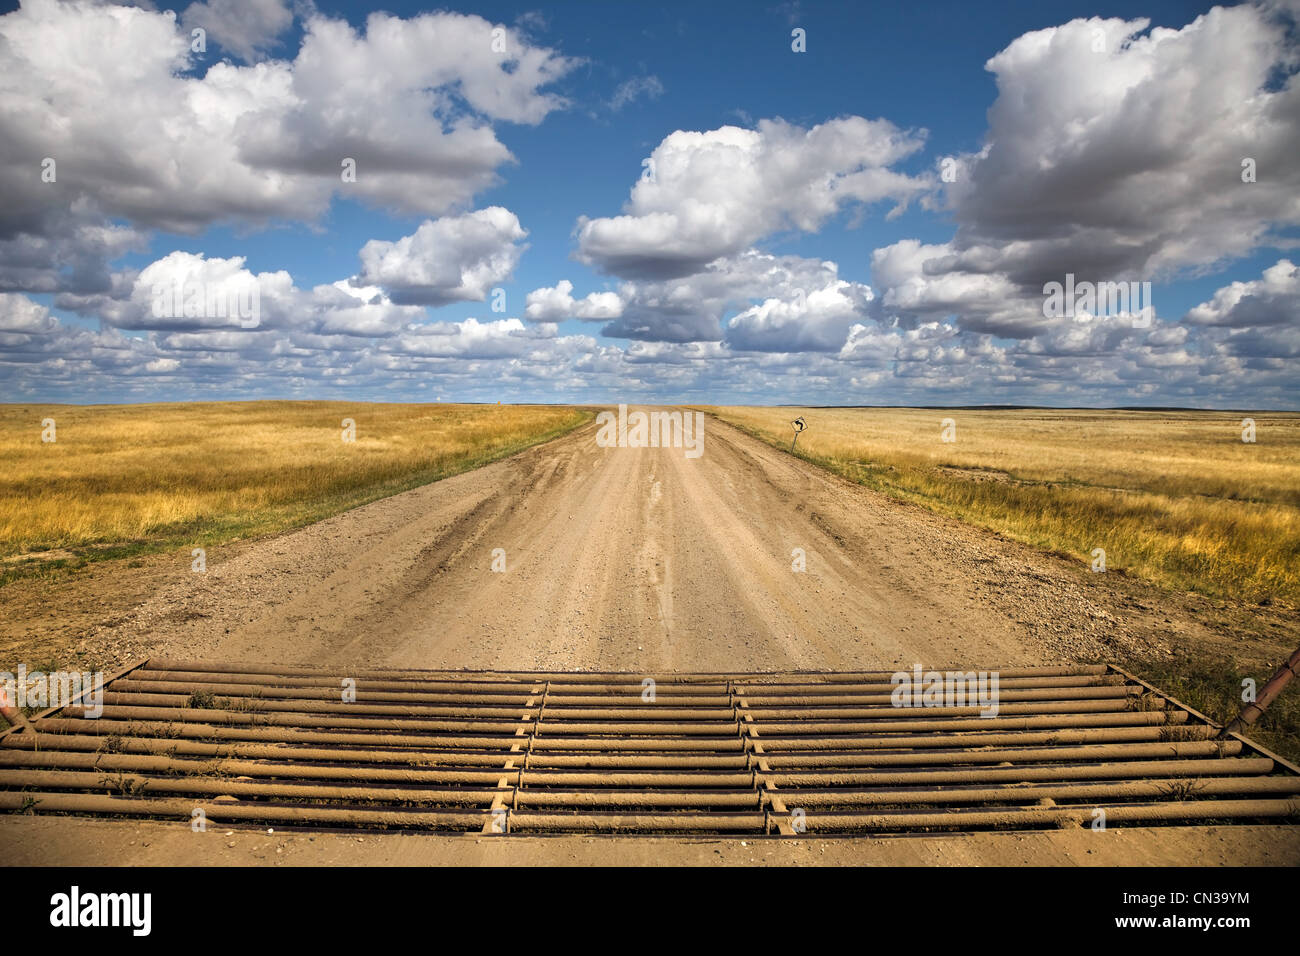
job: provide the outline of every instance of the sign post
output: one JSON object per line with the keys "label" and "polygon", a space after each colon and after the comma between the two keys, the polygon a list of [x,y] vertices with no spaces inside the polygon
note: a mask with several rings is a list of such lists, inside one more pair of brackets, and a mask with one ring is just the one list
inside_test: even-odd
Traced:
{"label": "sign post", "polygon": [[806,423],[802,417],[797,418],[791,423],[794,430],[794,438],[791,447],[791,452],[794,452],[798,436],[807,427]]}

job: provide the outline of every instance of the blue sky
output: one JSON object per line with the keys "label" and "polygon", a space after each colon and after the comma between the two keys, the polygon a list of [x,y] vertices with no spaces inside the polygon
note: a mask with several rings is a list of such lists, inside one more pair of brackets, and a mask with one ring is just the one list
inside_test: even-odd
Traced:
{"label": "blue sky", "polygon": [[[454,38],[428,54],[436,79],[382,46],[367,6],[326,2],[291,8],[281,0],[210,0],[177,13],[42,0],[3,8],[8,104],[0,158],[0,380],[9,401],[110,401],[258,397],[555,401],[820,402],[878,404],[1188,405],[1298,408],[1296,241],[1300,236],[1295,6],[1284,3],[1221,9],[1189,3],[923,3],[875,8],[805,2],[642,5],[487,3],[441,9],[400,2],[383,7],[394,35]],[[161,276],[259,284],[264,314],[253,331],[220,317],[150,317],[144,284]],[[1072,274],[1094,281],[1151,281],[1154,322],[1126,315],[1044,316],[1041,280]],[[475,177],[461,171],[445,147],[461,122],[493,138]],[[507,62],[528,50],[540,72],[484,59],[491,29],[504,27]],[[357,152],[360,190],[328,185],[333,156]],[[637,208],[632,192],[652,155],[673,172]],[[624,318],[580,318],[575,300],[603,292]],[[437,98],[430,132],[403,134],[421,94]],[[497,208],[490,238],[466,239],[463,217]],[[475,82],[511,86],[501,101],[469,102],[463,94]],[[338,282],[370,298],[357,314],[331,300]],[[573,300],[543,309],[538,294],[568,281]],[[208,49],[184,59],[192,27],[206,27]],[[68,61],[98,55],[143,66],[102,68]],[[32,177],[46,156],[61,164],[57,184]],[[1240,183],[1239,156],[1262,162],[1256,183]],[[375,185],[385,161],[411,183]],[[951,188],[938,174],[947,156],[961,164]],[[44,68],[57,76],[49,100],[34,80]],[[462,267],[452,281],[428,280],[450,260]],[[102,146],[114,128],[125,132],[118,155]],[[504,311],[492,311],[487,289],[504,290]],[[791,50],[793,29],[806,31],[806,53]],[[293,87],[288,107],[266,76]],[[812,199],[773,197],[774,183]],[[378,242],[368,267],[360,250]]]}
{"label": "blue sky", "polygon": [[[982,68],[988,57],[1021,34],[1085,16],[1134,16],[1133,5],[1037,2],[999,3],[995,12],[967,2],[934,2],[921,7],[880,5],[866,17],[845,17],[845,3],[751,3],[679,4],[675,8],[590,2],[548,4],[535,32],[538,40],[589,62],[558,86],[576,105],[536,126],[507,126],[500,136],[518,159],[499,186],[480,193],[477,205],[499,204],[515,212],[530,233],[530,247],[507,290],[527,292],[566,274],[584,289],[616,283],[573,260],[571,235],[577,215],[612,215],[621,208],[645,158],[663,137],[677,129],[700,130],[776,116],[807,126],[841,115],[885,116],[904,128],[928,129],[927,147],[900,167],[916,173],[934,165],[937,157],[978,149],[986,127],[984,114],[996,94],[993,77]],[[216,255],[247,255],[253,268],[285,268],[309,282],[329,282],[356,269],[356,251],[369,237],[407,235],[420,223],[421,216],[385,217],[387,232],[375,232],[375,211],[342,198],[323,222],[329,242],[305,224],[241,237],[226,229],[197,238],[159,234],[148,254],[125,260],[141,267],[176,247]],[[913,208],[891,224],[874,215],[852,229],[846,213],[819,235],[784,236],[763,245],[772,251],[836,259],[845,275],[869,282],[871,251],[904,234],[937,243],[952,233],[947,219]],[[1207,4],[1163,3],[1140,6],[1155,25],[1179,27],[1211,7]],[[664,90],[654,97],[643,94],[616,112],[608,106],[621,82],[655,76]],[[528,6],[494,2],[454,8],[498,23],[513,23]],[[1190,308],[1219,286],[1215,277],[1172,287],[1180,309]],[[373,6],[349,3],[318,3],[318,9],[361,29]],[[379,8],[405,18],[437,8],[418,3],[389,3]],[[808,55],[792,54],[790,31],[799,25],[808,32]],[[481,305],[457,304],[439,317],[483,316]],[[276,52],[291,55],[301,37],[300,29],[277,46]],[[1246,278],[1271,263],[1264,254],[1241,270]]]}

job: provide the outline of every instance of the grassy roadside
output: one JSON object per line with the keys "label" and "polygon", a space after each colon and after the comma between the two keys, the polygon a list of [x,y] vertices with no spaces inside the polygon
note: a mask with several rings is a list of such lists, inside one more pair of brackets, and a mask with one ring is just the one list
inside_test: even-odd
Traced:
{"label": "grassy roadside", "polygon": [[[1087,563],[1095,548],[1103,548],[1108,569],[1129,572],[1160,585],[1244,603],[1300,605],[1300,414],[1258,413],[1256,443],[1241,442],[1241,415],[1228,413],[1022,410],[838,409],[719,407],[706,410],[771,445],[790,450],[791,420],[802,414],[810,427],[800,436],[795,455],[859,484]],[[954,421],[955,442],[941,441],[941,421]]]}
{"label": "grassy roadside", "polygon": [[[1119,666],[1221,724],[1226,724],[1237,716],[1244,705],[1241,697],[1244,678],[1254,679],[1257,693],[1276,669],[1276,664],[1261,672],[1241,665],[1225,657],[1213,659],[1190,655],[1171,659],[1137,658],[1119,662]],[[1294,763],[1300,764],[1300,683],[1292,682],[1268,708],[1258,722],[1245,730],[1242,734]]]}
{"label": "grassy roadside", "polygon": [[[122,406],[0,406],[0,459],[6,463],[0,483],[0,586],[22,577],[57,575],[95,561],[126,558],[181,548],[207,547],[302,526],[354,507],[481,466],[570,431],[593,418],[593,411],[571,407],[471,405],[408,405],[330,402],[252,402]],[[55,419],[55,442],[41,442],[42,420]],[[355,440],[344,441],[344,418],[355,424]]]}

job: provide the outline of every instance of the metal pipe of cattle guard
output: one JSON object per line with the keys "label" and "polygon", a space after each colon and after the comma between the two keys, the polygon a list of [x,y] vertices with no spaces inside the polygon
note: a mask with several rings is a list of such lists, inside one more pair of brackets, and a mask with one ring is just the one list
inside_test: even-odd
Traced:
{"label": "metal pipe of cattle guard", "polygon": [[1297,676],[1297,670],[1300,666],[1300,647],[1290,657],[1267,682],[1255,701],[1248,704],[1241,712],[1221,733],[1220,737],[1226,737],[1234,733],[1238,733],[1256,722],[1270,704],[1290,681]]}
{"label": "metal pipe of cattle guard", "polygon": [[[238,670],[180,661],[165,670],[139,664],[107,681],[102,712],[76,702],[35,715],[26,730],[0,733],[0,810],[186,819],[198,808],[216,822],[327,827],[512,832],[792,833],[794,809],[813,833],[1088,825],[1096,808],[1117,822],[1191,822],[1285,818],[1300,811],[1300,771],[1242,737],[1214,740],[1222,728],[1126,673],[1106,666],[1004,670],[996,715],[964,696],[924,709],[893,707],[889,675],[880,672],[665,676],[658,700],[642,698],[639,674],[551,675],[384,671],[361,677],[353,697],[339,694],[341,679],[318,669],[238,664]],[[1266,686],[1257,708],[1261,713],[1290,677],[1279,673]]]}
{"label": "metal pipe of cattle guard", "polygon": [[10,699],[4,684],[0,682],[0,715],[8,722],[10,726],[22,731],[30,730],[30,726],[24,714]]}

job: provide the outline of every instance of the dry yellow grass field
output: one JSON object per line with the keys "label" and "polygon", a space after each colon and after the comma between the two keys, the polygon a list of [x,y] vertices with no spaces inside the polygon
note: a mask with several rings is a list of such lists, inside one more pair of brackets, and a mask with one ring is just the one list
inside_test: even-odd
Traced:
{"label": "dry yellow grass field", "polygon": [[[795,446],[800,456],[883,492],[1089,562],[1094,548],[1104,548],[1107,569],[1128,571],[1168,586],[1249,602],[1276,601],[1300,605],[1300,413],[1253,413],[1256,442],[1243,442],[1242,414],[1215,412],[714,407],[706,410],[772,443],[789,448],[793,434],[790,421],[802,415],[809,425]],[[942,441],[942,420],[953,419],[955,441]]]}
{"label": "dry yellow grass field", "polygon": [[[0,405],[0,559],[0,581],[36,566],[44,568],[192,543],[198,545],[278,531],[483,464],[566,431],[591,418],[593,412],[569,407],[486,405],[431,405],[272,401],[268,402],[85,406]],[[55,442],[42,442],[42,421],[53,418]],[[344,418],[355,421],[355,441],[344,441]]]}

